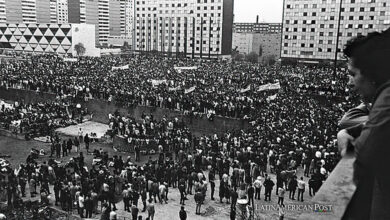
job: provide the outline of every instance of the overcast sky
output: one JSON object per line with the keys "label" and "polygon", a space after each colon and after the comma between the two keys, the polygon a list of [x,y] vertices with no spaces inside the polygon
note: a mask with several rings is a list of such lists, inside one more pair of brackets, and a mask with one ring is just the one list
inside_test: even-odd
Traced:
{"label": "overcast sky", "polygon": [[235,14],[234,22],[256,22],[256,15],[259,15],[259,22],[267,22],[271,23],[273,22],[277,22],[281,23],[282,21],[283,4],[283,0],[234,0],[234,16]]}

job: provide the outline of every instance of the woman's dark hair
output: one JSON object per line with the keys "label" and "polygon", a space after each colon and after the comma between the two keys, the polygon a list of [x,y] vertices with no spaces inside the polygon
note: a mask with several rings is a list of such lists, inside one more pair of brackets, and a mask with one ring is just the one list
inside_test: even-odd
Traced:
{"label": "woman's dark hair", "polygon": [[343,52],[347,58],[352,59],[353,65],[357,68],[361,70],[361,74],[370,79],[374,82],[380,85],[386,82],[390,79],[390,28],[380,33],[378,32],[369,33],[367,36],[360,36],[350,39],[347,43]]}

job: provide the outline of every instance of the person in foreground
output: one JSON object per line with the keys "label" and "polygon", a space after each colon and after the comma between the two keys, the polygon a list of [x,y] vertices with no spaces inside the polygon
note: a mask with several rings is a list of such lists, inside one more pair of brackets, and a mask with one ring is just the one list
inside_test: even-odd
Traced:
{"label": "person in foreground", "polygon": [[360,36],[349,41],[344,50],[344,54],[348,57],[349,65],[349,70],[351,75],[350,82],[356,91],[362,95],[363,100],[372,104],[367,121],[351,127],[341,130],[338,134],[338,145],[342,155],[346,154],[349,146],[353,146],[355,156],[353,180],[357,188],[348,206],[343,219],[390,219],[390,144],[390,52],[390,29],[380,33],[376,32],[368,34],[367,36]]}

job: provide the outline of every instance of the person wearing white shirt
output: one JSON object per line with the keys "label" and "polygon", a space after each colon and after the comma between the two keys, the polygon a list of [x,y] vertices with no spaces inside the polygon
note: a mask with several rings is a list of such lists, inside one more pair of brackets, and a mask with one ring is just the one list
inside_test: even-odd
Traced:
{"label": "person wearing white shirt", "polygon": [[304,202],[302,201],[304,201],[303,198],[303,192],[304,194],[306,184],[304,180],[303,181],[303,177],[302,176],[300,180],[298,180],[298,201]]}
{"label": "person wearing white shirt", "polygon": [[79,213],[81,218],[84,218],[84,195],[80,192],[79,196],[78,197]]}
{"label": "person wearing white shirt", "polygon": [[259,175],[256,180],[255,180],[253,184],[255,188],[255,199],[261,200],[260,199],[260,194],[262,186],[261,178]]}

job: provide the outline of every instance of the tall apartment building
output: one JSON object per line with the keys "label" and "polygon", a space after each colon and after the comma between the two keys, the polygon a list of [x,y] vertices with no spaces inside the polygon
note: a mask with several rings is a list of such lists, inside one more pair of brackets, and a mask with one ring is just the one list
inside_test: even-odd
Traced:
{"label": "tall apartment building", "polygon": [[69,23],[68,18],[68,0],[56,0],[56,22],[51,22],[53,23],[64,24]]}
{"label": "tall apartment building", "polygon": [[6,16],[6,4],[5,0],[0,0],[0,23],[5,23],[7,19]]}
{"label": "tall apartment building", "polygon": [[0,23],[68,23],[67,6],[68,0],[0,0]]}
{"label": "tall apartment building", "polygon": [[233,18],[233,0],[189,0],[185,1],[169,0],[137,0],[135,4],[135,28],[133,39],[133,44],[136,51],[150,51],[154,50],[169,54],[172,53],[184,53],[185,55],[195,57],[214,58],[231,53]]}
{"label": "tall apartment building", "polygon": [[[106,44],[109,36],[121,36],[128,33],[129,37],[132,31],[133,30],[128,27],[132,26],[133,19],[129,19],[135,15],[132,12],[134,7],[133,4],[133,0],[68,0],[68,13],[69,23],[81,23],[92,24],[96,26],[96,35],[97,41],[101,44]],[[129,21],[131,24],[128,24]]]}
{"label": "tall apartment building", "polygon": [[233,32],[236,33],[281,33],[282,29],[282,24],[280,23],[234,23],[233,28]]}
{"label": "tall apartment building", "polygon": [[351,38],[360,35],[365,35],[374,31],[379,31],[390,28],[390,2],[387,0],[304,0],[300,1],[292,0],[285,0],[284,4],[283,21],[281,59],[287,58],[311,60],[333,60],[337,57],[339,59],[343,59],[342,50],[347,41]]}

